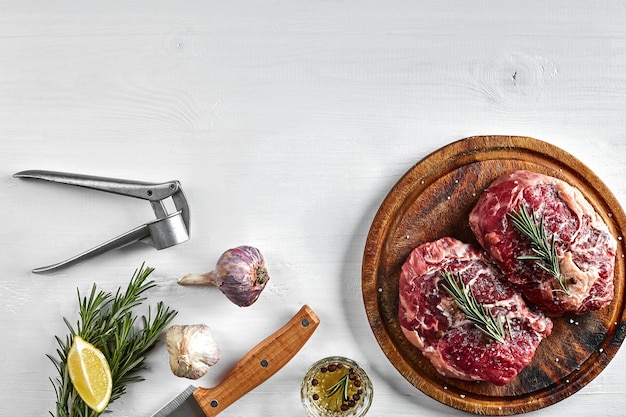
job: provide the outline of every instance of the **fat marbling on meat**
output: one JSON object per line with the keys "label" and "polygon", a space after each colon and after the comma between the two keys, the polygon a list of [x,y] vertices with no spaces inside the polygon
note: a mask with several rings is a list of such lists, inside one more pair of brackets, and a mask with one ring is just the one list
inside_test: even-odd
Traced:
{"label": "fat marbling on meat", "polygon": [[[602,219],[578,189],[559,179],[537,173],[521,170],[505,175],[497,179],[483,192],[469,216],[470,226],[478,241],[501,268],[509,280],[518,286],[530,302],[538,306],[548,315],[557,316],[567,313],[581,314],[603,308],[612,301],[614,290],[613,278],[617,242]],[[520,233],[512,223],[510,214],[519,210],[523,205],[530,214],[534,210],[536,222],[542,218],[548,240],[553,237],[561,273],[564,277],[569,294],[562,291],[557,278],[540,268],[536,261],[517,259],[522,256],[531,254],[530,240]]]}
{"label": "fat marbling on meat", "polygon": [[[413,250],[403,265],[399,281],[399,322],[405,337],[427,357],[441,375],[471,381],[485,381],[504,386],[515,378],[522,369],[530,363],[541,340],[551,333],[553,325],[550,319],[527,305],[521,295],[482,249],[449,237],[445,237],[436,241],[423,244]],[[463,283],[469,286],[477,301],[490,310],[492,314],[504,323],[504,341],[498,342],[483,334],[465,315],[445,288],[442,271],[459,275]]]}

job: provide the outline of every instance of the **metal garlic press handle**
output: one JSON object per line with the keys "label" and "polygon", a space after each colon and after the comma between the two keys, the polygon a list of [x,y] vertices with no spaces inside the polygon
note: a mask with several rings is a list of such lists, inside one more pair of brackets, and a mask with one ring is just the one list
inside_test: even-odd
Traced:
{"label": "metal garlic press handle", "polygon": [[175,193],[180,187],[179,181],[171,181],[163,183],[153,183],[111,178],[61,172],[40,170],[25,170],[13,175],[17,178],[24,178],[39,179],[59,183],[78,186],[111,193],[143,199],[151,201],[157,201],[165,199]]}
{"label": "metal garlic press handle", "polygon": [[[91,249],[58,263],[34,269],[35,273],[51,272],[74,264],[103,253],[126,246],[139,241],[150,245],[158,250],[167,248],[186,241],[190,238],[190,222],[189,207],[179,182],[174,180],[162,183],[153,183],[52,171],[35,170],[17,172],[13,177],[36,179],[76,186],[142,199],[149,201],[157,218]],[[164,201],[171,197],[176,211],[169,213]]]}
{"label": "metal garlic press handle", "polygon": [[53,272],[75,264],[112,250],[121,248],[136,242],[141,241],[150,235],[144,226],[141,226],[126,233],[116,237],[104,243],[77,255],[57,263],[41,267],[35,268],[31,271],[34,273],[44,273]]}

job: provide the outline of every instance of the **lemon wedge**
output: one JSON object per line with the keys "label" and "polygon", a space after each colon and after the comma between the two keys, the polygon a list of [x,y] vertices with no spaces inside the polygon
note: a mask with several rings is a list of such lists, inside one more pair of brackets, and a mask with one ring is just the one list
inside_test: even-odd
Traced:
{"label": "lemon wedge", "polygon": [[112,389],[112,380],[110,368],[106,358],[102,352],[93,345],[83,339],[79,336],[75,335],[67,357],[67,367],[70,378],[74,387],[82,399],[90,408],[99,413],[103,411],[107,406],[110,400]]}

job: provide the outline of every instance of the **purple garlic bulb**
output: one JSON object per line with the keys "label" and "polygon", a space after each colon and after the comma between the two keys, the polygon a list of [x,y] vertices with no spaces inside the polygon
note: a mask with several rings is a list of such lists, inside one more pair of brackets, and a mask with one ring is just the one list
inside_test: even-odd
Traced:
{"label": "purple garlic bulb", "polygon": [[230,301],[241,307],[249,306],[257,300],[270,278],[265,263],[264,257],[257,248],[249,246],[240,246],[224,252],[217,261],[215,270],[202,274],[190,273],[179,279],[178,283],[182,285],[216,285]]}

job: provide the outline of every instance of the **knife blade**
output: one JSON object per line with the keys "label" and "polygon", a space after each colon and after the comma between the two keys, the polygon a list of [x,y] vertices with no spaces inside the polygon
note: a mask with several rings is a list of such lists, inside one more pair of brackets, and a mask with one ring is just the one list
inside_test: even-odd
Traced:
{"label": "knife blade", "polygon": [[191,384],[190,386],[172,400],[154,415],[151,417],[204,417],[205,415],[200,407],[193,397],[193,393],[197,388]]}
{"label": "knife blade", "polygon": [[219,384],[212,388],[198,388],[190,386],[151,417],[214,417],[238,399],[264,382],[290,361],[308,340],[318,326],[320,320],[308,305],[304,305],[288,322],[253,348],[239,360]]}

